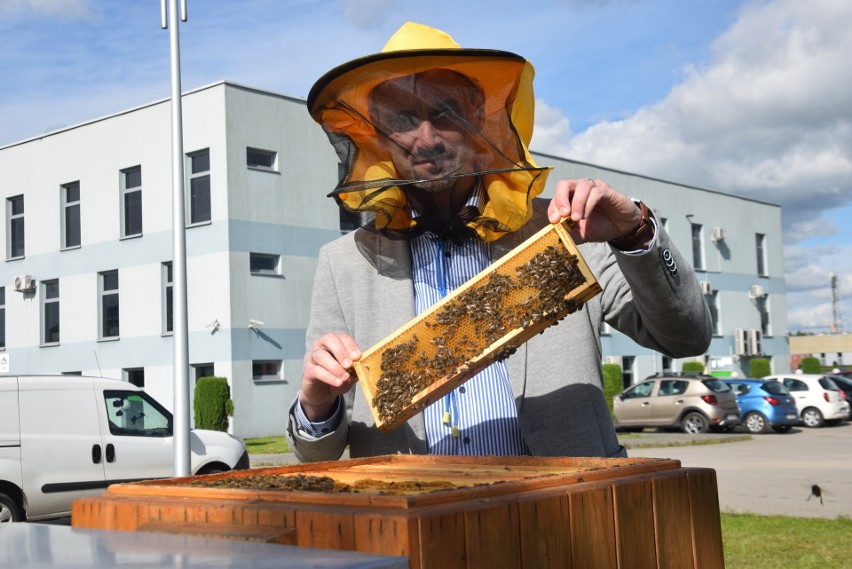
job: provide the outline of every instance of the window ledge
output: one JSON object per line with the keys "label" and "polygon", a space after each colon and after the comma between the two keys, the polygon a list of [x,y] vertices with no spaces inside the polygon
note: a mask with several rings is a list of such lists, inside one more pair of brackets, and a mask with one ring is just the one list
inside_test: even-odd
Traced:
{"label": "window ledge", "polygon": [[120,337],[118,336],[114,336],[116,337],[108,337],[98,338],[97,342],[110,342],[119,341]]}
{"label": "window ledge", "polygon": [[250,272],[250,276],[257,277],[263,277],[280,279],[284,279],[287,278],[283,275],[274,273],[266,273]]}
{"label": "window ledge", "polygon": [[138,234],[128,235],[119,237],[119,240],[126,240],[135,239],[143,237],[143,236],[142,232]]}
{"label": "window ledge", "polygon": [[41,348],[55,347],[60,345],[60,342],[53,342],[51,343],[42,343],[38,346]]}
{"label": "window ledge", "polygon": [[14,261],[21,260],[25,259],[25,256],[18,256],[16,257],[11,257],[6,259],[7,263],[9,261]]}
{"label": "window ledge", "polygon": [[203,221],[192,223],[187,224],[186,227],[187,229],[199,227],[212,225],[212,220],[205,220],[207,221]]}
{"label": "window ledge", "polygon": [[76,246],[64,247],[60,249],[61,252],[68,251],[78,250],[81,249],[81,245],[74,245]]}
{"label": "window ledge", "polygon": [[275,169],[258,166],[247,165],[247,169],[253,171],[263,172],[268,173],[280,175],[280,171]]}

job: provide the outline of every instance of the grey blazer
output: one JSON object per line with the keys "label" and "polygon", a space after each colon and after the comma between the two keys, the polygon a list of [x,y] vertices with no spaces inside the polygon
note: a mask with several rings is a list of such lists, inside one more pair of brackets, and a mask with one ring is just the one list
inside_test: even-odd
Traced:
{"label": "grey blazer", "polygon": [[[517,406],[520,427],[531,454],[538,456],[627,456],[616,437],[602,389],[602,357],[600,331],[604,321],[646,347],[675,358],[703,354],[711,339],[711,318],[691,265],[683,259],[665,232],[660,228],[653,248],[643,255],[625,255],[602,243],[585,243],[578,248],[604,290],[579,310],[525,344],[506,360]],[[310,320],[306,335],[306,350],[319,336],[330,332],[350,334],[364,351],[415,317],[410,248],[407,240],[390,240],[360,228],[321,248],[312,299]],[[291,404],[287,432],[292,449],[300,461],[337,460],[349,443],[351,458],[399,453],[426,454],[427,444],[422,412],[389,434],[376,429],[366,399],[357,386],[345,395],[347,414],[335,432],[315,438],[300,430]],[[523,228],[492,243],[492,260],[496,260],[547,224],[547,200],[535,199],[533,217]]]}

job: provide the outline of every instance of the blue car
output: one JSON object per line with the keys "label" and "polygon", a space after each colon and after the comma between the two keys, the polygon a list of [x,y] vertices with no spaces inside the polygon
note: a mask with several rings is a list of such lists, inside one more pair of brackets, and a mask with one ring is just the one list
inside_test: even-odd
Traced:
{"label": "blue car", "polygon": [[742,378],[744,379],[724,379],[737,397],[737,401],[741,411],[740,422],[750,433],[757,434],[766,433],[770,428],[780,433],[787,433],[798,421],[798,414],[794,399],[785,387],[779,381],[758,379]]}

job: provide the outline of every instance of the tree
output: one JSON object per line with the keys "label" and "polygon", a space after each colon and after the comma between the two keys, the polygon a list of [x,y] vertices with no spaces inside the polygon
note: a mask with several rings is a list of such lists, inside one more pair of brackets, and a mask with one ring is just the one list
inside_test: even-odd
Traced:
{"label": "tree", "polygon": [[230,389],[226,378],[220,377],[203,377],[198,379],[195,389],[194,400],[194,415],[196,428],[228,432],[228,417],[233,415],[233,402],[230,397]]}
{"label": "tree", "polygon": [[613,398],[623,390],[623,376],[621,366],[617,364],[603,364],[604,393],[611,416],[613,412]]}

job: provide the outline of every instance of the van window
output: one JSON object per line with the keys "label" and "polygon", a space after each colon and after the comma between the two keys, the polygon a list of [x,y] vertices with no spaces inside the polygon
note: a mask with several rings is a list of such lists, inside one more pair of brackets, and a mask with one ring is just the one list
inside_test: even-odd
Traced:
{"label": "van window", "polygon": [[110,433],[117,436],[132,436],[167,437],[172,435],[172,419],[171,414],[143,392],[105,390],[104,394]]}

